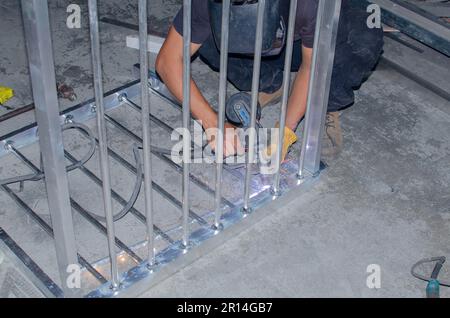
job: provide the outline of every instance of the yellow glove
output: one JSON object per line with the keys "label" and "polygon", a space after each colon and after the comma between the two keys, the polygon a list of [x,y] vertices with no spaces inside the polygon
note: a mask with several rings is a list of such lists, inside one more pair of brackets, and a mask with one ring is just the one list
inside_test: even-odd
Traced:
{"label": "yellow glove", "polygon": [[5,87],[0,86],[0,104],[4,104],[5,103],[14,96],[14,92],[11,88]]}
{"label": "yellow glove", "polygon": [[[284,136],[282,150],[281,162],[284,162],[286,156],[290,147],[298,140],[296,135],[292,130],[287,127],[285,127],[284,132]],[[275,158],[276,152],[277,151],[278,133],[276,133],[275,136],[270,137],[273,141],[273,143],[269,146],[268,146],[264,152],[264,153],[268,158],[272,157],[272,159]],[[275,128],[279,128],[279,124],[277,124]],[[279,132],[279,129],[276,131]]]}

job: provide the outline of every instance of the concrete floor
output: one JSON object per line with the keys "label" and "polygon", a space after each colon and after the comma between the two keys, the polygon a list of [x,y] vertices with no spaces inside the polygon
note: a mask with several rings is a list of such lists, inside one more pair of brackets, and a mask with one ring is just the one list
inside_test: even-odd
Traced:
{"label": "concrete floor", "polygon": [[[344,150],[337,158],[326,158],[329,168],[313,189],[274,211],[271,215],[147,292],[146,297],[424,297],[425,284],[413,278],[409,272],[412,265],[421,258],[450,254],[449,244],[450,222],[450,103],[382,64],[357,93],[357,100],[354,106],[342,112],[342,123],[345,140]],[[92,90],[86,20],[78,34],[62,26],[65,20],[65,1],[58,1],[57,5],[51,6],[52,25],[57,34],[54,38],[56,69],[57,75],[75,87],[79,102],[92,97]],[[0,37],[9,36],[14,46],[1,41],[0,69],[2,84],[15,87],[18,94],[17,105],[29,103],[31,99],[27,82],[26,61],[19,25],[19,12],[15,0],[1,2],[15,13],[0,20]],[[132,65],[138,60],[137,51],[125,48],[125,36],[134,32],[115,26],[101,24],[104,61],[105,89],[111,89],[134,79]],[[209,100],[217,100],[217,74],[211,73],[206,66],[196,61],[193,71]],[[116,7],[110,2],[100,1],[101,11],[125,22],[136,23],[134,2],[129,0]],[[163,31],[181,1],[161,1],[152,2],[156,30]],[[374,263],[381,267],[381,289],[370,289],[366,286],[367,266]],[[0,193],[2,222],[11,219],[17,209]],[[28,115],[1,125],[0,135],[32,121],[32,116]],[[271,125],[275,122],[278,106],[264,109],[264,124]],[[134,227],[134,223],[125,222],[122,234]],[[450,280],[450,272],[445,268],[440,278]],[[138,232],[127,243],[135,242],[142,233]],[[80,220],[76,227],[80,232],[84,225]],[[42,234],[34,233],[34,237],[44,241]],[[96,251],[91,257],[94,261],[101,253]],[[114,145],[122,150],[119,137]],[[70,107],[70,103],[62,101],[62,108]],[[47,241],[41,249],[52,249]],[[106,247],[101,239],[98,251]],[[443,296],[450,296],[449,290],[443,289]],[[95,205],[95,198],[89,197],[90,204]]]}
{"label": "concrete floor", "polygon": [[[450,125],[450,104],[427,92],[405,78],[389,70],[378,70],[358,93],[358,104],[342,113],[345,142],[344,152],[337,158],[326,162],[331,166],[312,190],[273,212],[270,216],[218,249],[151,290],[144,296],[215,297],[423,297],[425,284],[412,277],[409,271],[412,265],[421,258],[449,254],[450,200],[448,189],[450,182]],[[368,264],[381,265],[381,289],[369,289],[366,285]],[[448,290],[443,290],[444,295],[449,296]],[[441,277],[448,277],[448,271]]]}

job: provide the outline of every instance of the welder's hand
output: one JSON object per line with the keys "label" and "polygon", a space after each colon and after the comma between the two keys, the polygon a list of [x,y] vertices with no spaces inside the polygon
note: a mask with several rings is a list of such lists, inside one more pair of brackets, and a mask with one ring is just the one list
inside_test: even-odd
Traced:
{"label": "welder's hand", "polygon": [[[289,149],[296,141],[297,143],[297,138],[296,134],[292,130],[285,126],[283,143],[282,150],[281,162],[284,162]],[[272,161],[276,159],[276,155],[277,147],[279,136],[280,129],[277,129],[275,135],[271,137],[271,144],[267,148],[263,150],[263,154],[266,158],[266,160],[270,160]],[[276,129],[280,126],[277,124]]]}
{"label": "welder's hand", "polygon": [[[237,155],[240,156],[244,154],[245,152],[244,148],[243,148],[237,133],[236,127],[228,123],[225,123],[224,142],[224,158]],[[211,129],[206,130],[207,139],[210,146],[214,152],[216,148],[217,134],[217,128]]]}

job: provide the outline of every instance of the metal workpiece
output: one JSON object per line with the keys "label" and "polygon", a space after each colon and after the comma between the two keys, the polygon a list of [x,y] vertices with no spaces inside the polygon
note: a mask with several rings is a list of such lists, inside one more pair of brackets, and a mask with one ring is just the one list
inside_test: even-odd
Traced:
{"label": "metal workpiece", "polygon": [[189,224],[189,215],[190,205],[189,190],[190,182],[189,178],[190,170],[190,149],[191,145],[190,130],[190,122],[191,82],[191,35],[192,5],[192,0],[183,0],[183,91],[182,114],[183,138],[183,168],[182,191],[183,217],[183,235],[182,242],[185,248],[188,248],[190,231]]}
{"label": "metal workpiece", "polygon": [[229,35],[230,5],[230,0],[224,0],[222,4],[223,8],[222,13],[221,42],[220,55],[220,72],[219,95],[218,124],[216,139],[216,173],[215,196],[215,216],[213,225],[215,229],[220,229],[220,219],[222,215],[222,198],[223,166],[224,155],[225,119],[225,112],[227,89],[228,59]]}
{"label": "metal workpiece", "polygon": [[96,112],[99,146],[99,156],[101,172],[101,176],[103,184],[103,201],[105,212],[108,244],[111,269],[111,287],[116,290],[120,285],[118,268],[117,263],[117,256],[115,248],[115,236],[111,192],[111,184],[110,177],[109,160],[107,142],[107,135],[104,115],[103,92],[103,84],[101,60],[100,43],[98,21],[98,13],[97,0],[88,0],[90,28],[90,34],[94,82],[94,90],[96,106]]}
{"label": "metal workpiece", "polygon": [[148,44],[148,33],[147,10],[147,0],[139,0],[139,34],[140,52],[141,100],[142,110],[141,114],[143,139],[142,143],[144,162],[144,182],[145,211],[147,226],[147,237],[148,259],[148,265],[153,267],[155,260],[154,242],[153,215],[152,174],[151,143],[151,135],[149,113],[150,115],[148,72],[148,64],[149,58],[147,50]]}
{"label": "metal workpiece", "polygon": [[[324,124],[335,41],[341,1],[320,0],[304,141],[301,159],[280,163],[290,84],[290,69],[292,58],[295,16],[298,0],[291,0],[283,81],[283,94],[279,116],[280,130],[276,152],[278,168],[274,177],[261,174],[255,155],[257,141],[256,126],[265,9],[268,2],[260,0],[258,6],[247,161],[243,166],[224,163],[224,143],[227,94],[227,73],[229,49],[229,31],[231,0],[223,0],[218,101],[218,136],[214,163],[203,162],[191,167],[192,152],[200,148],[189,135],[193,119],[190,112],[191,92],[191,42],[192,0],[183,0],[183,100],[181,105],[154,72],[149,70],[147,13],[148,0],[137,0],[139,12],[140,79],[104,94],[103,90],[97,0],[88,0],[95,98],[59,113],[56,94],[47,7],[47,0],[22,0],[22,6],[37,116],[37,122],[0,138],[0,158],[29,168],[34,174],[2,180],[0,187],[8,198],[45,231],[55,244],[61,286],[55,284],[55,271],[36,266],[39,262],[26,261],[28,257],[0,227],[0,247],[6,246],[34,276],[49,296],[64,297],[79,296],[64,286],[68,265],[79,263],[90,284],[81,291],[88,297],[116,297],[136,295],[208,252],[271,212],[274,202],[282,202],[290,190],[309,187],[318,179],[314,177],[320,170],[320,139]],[[105,218],[88,210],[89,203],[77,187],[87,181],[102,194],[97,196],[103,204]],[[46,184],[46,194],[37,194],[44,199],[47,194],[50,219],[40,215],[47,207],[36,207],[22,192],[39,188],[43,178]],[[182,141],[181,163],[174,159],[172,151],[158,146],[172,133]],[[63,147],[62,133],[68,126],[89,128],[77,129],[77,137]],[[101,238],[100,244],[85,244],[83,236]],[[67,171],[73,171],[73,180],[72,196],[69,192]],[[75,242],[72,217],[77,221],[76,233],[80,242]],[[181,116],[184,133],[174,129]],[[113,204],[127,212],[113,215]],[[135,187],[129,187],[128,180],[135,180]],[[151,133],[160,138],[154,138],[155,146],[151,142]],[[75,243],[79,243],[82,256],[77,250]],[[168,103],[177,110],[164,108]],[[181,192],[178,185],[181,174]],[[91,159],[98,155],[98,162]]]}
{"label": "metal workpiece", "polygon": [[[255,213],[250,216],[241,213],[242,202],[241,192],[233,194],[232,199],[223,198],[222,204],[227,206],[222,215],[219,229],[211,228],[211,221],[215,216],[215,210],[207,211],[194,211],[189,208],[189,225],[193,230],[190,236],[190,250],[186,251],[181,239],[183,230],[182,224],[172,229],[153,227],[156,234],[155,240],[164,240],[167,245],[155,253],[155,265],[148,271],[148,261],[142,259],[147,256],[147,241],[143,242],[142,249],[138,252],[135,245],[118,245],[116,239],[114,243],[125,257],[137,266],[119,274],[122,288],[114,291],[110,289],[109,279],[97,280],[102,286],[88,295],[93,296],[108,296],[127,295],[137,286],[145,283],[149,286],[163,277],[171,273],[182,260],[196,259],[201,253],[203,243],[210,239],[221,243],[229,234],[230,230],[235,233],[234,226],[242,228],[241,221],[260,217],[259,209],[274,200],[267,180],[255,174],[252,183],[252,207]],[[107,113],[105,119],[109,129],[117,134],[121,134],[127,139],[129,144],[142,144],[142,137],[137,133],[126,127],[123,122],[124,118],[116,119],[111,114]],[[309,184],[310,178],[306,178],[300,182],[296,177],[297,167],[295,161],[284,165],[282,175],[284,192],[299,186],[303,187]],[[166,188],[166,184],[152,181],[152,187],[156,194],[181,211],[183,208],[182,201],[169,192]],[[135,176],[138,172],[136,164],[109,146],[108,154],[114,162],[118,164]],[[138,117],[134,112],[124,111],[127,115],[140,122],[142,114],[140,105],[129,100],[121,99],[122,103],[118,105],[110,104],[112,112],[121,107],[129,108],[137,111]],[[168,156],[158,153],[156,148],[150,151],[154,157],[154,162],[161,160],[172,172],[181,173],[183,168],[180,164],[173,162]],[[215,191],[191,171],[189,180],[200,189],[215,199]],[[79,168],[80,172],[99,186],[103,186],[100,176],[100,170],[84,167]],[[120,92],[139,100],[139,82]],[[43,228],[52,233],[45,221],[29,208],[25,211],[39,222]],[[95,262],[95,267],[103,272],[109,272],[109,257],[101,262]],[[93,268],[93,263],[89,263],[84,259],[80,259],[80,264],[86,268],[89,272],[98,277],[98,271]],[[161,132],[172,131],[172,127],[150,113],[149,117],[156,127],[157,122],[164,123],[165,127]],[[146,224],[145,216],[134,207],[130,211],[130,215],[137,218],[141,222]],[[112,188],[112,198],[124,207],[127,201]],[[28,206],[11,190],[7,194],[22,207]],[[19,150],[18,154],[25,165],[31,168],[35,165]],[[67,148],[64,154],[72,164],[78,159]],[[78,199],[78,207],[72,200],[72,205],[77,213],[87,210],[82,207],[83,203]],[[84,113],[75,109],[72,118],[72,113],[66,114],[65,118],[71,118],[72,124],[78,120],[77,112]],[[119,104],[118,94],[112,92],[111,96],[106,96],[104,100],[109,100],[112,95]],[[15,145],[8,144],[8,153],[14,154]],[[103,230],[91,219],[95,229]],[[95,144],[99,148],[99,139],[95,135]],[[89,222],[87,214],[79,213]],[[133,253],[141,256],[141,262],[135,257]],[[85,132],[81,131],[81,135],[87,137]]]}
{"label": "metal workpiece", "polygon": [[39,125],[39,140],[45,173],[45,180],[48,196],[48,203],[54,228],[55,246],[60,277],[63,284],[62,288],[67,297],[75,296],[76,291],[67,287],[66,281],[69,275],[67,270],[70,265],[78,263],[73,222],[69,199],[68,181],[64,161],[62,133],[59,123],[59,105],[57,97],[55,73],[47,1],[37,0],[23,0],[21,3],[29,65],[37,124]]}
{"label": "metal workpiece", "polygon": [[281,196],[280,183],[282,160],[282,149],[285,135],[286,117],[288,103],[290,90],[290,82],[293,47],[297,6],[297,0],[290,0],[290,10],[288,28],[287,44],[283,78],[283,92],[279,122],[279,131],[277,143],[276,158],[277,169],[274,178],[274,182],[272,186],[272,195]]}
{"label": "metal workpiece", "polygon": [[298,177],[301,178],[305,175],[305,170],[314,175],[320,171],[322,138],[324,130],[326,113],[328,106],[332,72],[334,63],[335,49],[339,23],[342,0],[331,1],[325,0],[320,0],[318,9],[311,74],[308,95],[307,107],[303,140],[299,166]]}
{"label": "metal workpiece", "polygon": [[252,169],[255,159],[256,131],[256,122],[260,76],[262,53],[262,45],[264,21],[264,16],[266,1],[264,0],[260,0],[258,3],[257,24],[256,31],[255,50],[253,72],[251,106],[251,116],[248,139],[248,151],[246,169],[244,189],[244,202],[242,210],[244,213],[248,213],[252,211],[250,204],[250,186],[252,175]]}

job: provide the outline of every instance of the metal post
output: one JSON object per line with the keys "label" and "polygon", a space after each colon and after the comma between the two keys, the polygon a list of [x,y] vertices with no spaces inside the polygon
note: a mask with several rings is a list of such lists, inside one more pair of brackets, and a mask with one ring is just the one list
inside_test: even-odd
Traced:
{"label": "metal post", "polygon": [[293,44],[294,40],[297,5],[297,0],[291,0],[290,5],[290,9],[288,31],[286,52],[284,69],[283,88],[283,93],[279,123],[279,133],[277,147],[276,158],[276,162],[278,166],[272,188],[272,194],[278,196],[281,194],[280,187],[280,180],[282,149],[284,140],[286,120],[286,115],[290,89],[290,83],[291,69],[293,49]]}
{"label": "metal post", "polygon": [[76,295],[76,290],[68,288],[66,283],[68,276],[67,270],[69,265],[78,263],[71,207],[70,208],[68,181],[65,165],[62,134],[59,116],[59,108],[56,89],[56,85],[48,11],[48,2],[41,0],[22,0],[22,9],[30,70],[36,117],[39,129],[39,140],[45,174],[45,181],[47,193],[49,210],[54,231],[54,240],[59,271],[65,296],[72,296]]}
{"label": "metal post", "polygon": [[182,188],[183,232],[182,243],[185,248],[188,248],[190,231],[189,226],[189,212],[190,208],[189,191],[189,182],[191,153],[190,140],[190,99],[191,67],[191,56],[190,52],[191,40],[191,32],[192,0],[183,0],[183,101],[182,105],[183,111],[182,115],[183,131],[183,169]]}
{"label": "metal post", "polygon": [[97,124],[99,140],[99,149],[100,167],[103,184],[103,198],[106,220],[108,246],[111,269],[111,280],[112,288],[116,290],[119,286],[119,277],[115,247],[115,235],[113,215],[112,204],[111,189],[108,150],[107,146],[106,125],[104,115],[103,93],[102,72],[99,34],[98,23],[97,0],[89,0],[88,3],[89,8],[90,34],[92,54],[92,58],[94,81],[94,89],[96,105]]}
{"label": "metal post", "polygon": [[230,1],[231,0],[224,0],[222,6],[222,17],[221,36],[220,71],[219,94],[218,125],[216,151],[216,174],[215,197],[215,218],[214,225],[215,229],[220,229],[220,219],[222,215],[222,186],[224,147],[224,140],[225,110],[227,87],[227,78],[228,58],[229,36]]}
{"label": "metal post", "polygon": [[251,114],[251,120],[249,130],[247,163],[246,168],[244,196],[244,203],[242,211],[245,213],[250,213],[251,209],[249,205],[250,197],[250,187],[252,172],[251,174],[252,165],[254,161],[256,133],[256,118],[258,99],[260,76],[262,49],[263,27],[266,0],[260,0],[258,4],[257,23],[256,33],[255,48],[253,72]]}
{"label": "metal post", "polygon": [[321,148],[321,143],[328,104],[332,72],[333,68],[337,35],[340,16],[341,0],[320,0],[318,9],[312,66],[309,88],[304,138],[303,141],[298,174],[299,178],[304,178],[305,169],[315,176],[320,170]]}
{"label": "metal post", "polygon": [[143,144],[144,168],[144,186],[145,204],[146,216],[147,234],[148,256],[148,265],[151,266],[155,264],[154,239],[153,208],[152,185],[152,173],[151,150],[150,110],[149,99],[148,68],[148,55],[147,51],[148,43],[147,6],[147,0],[139,0],[139,36],[140,48],[141,94],[142,116]]}

